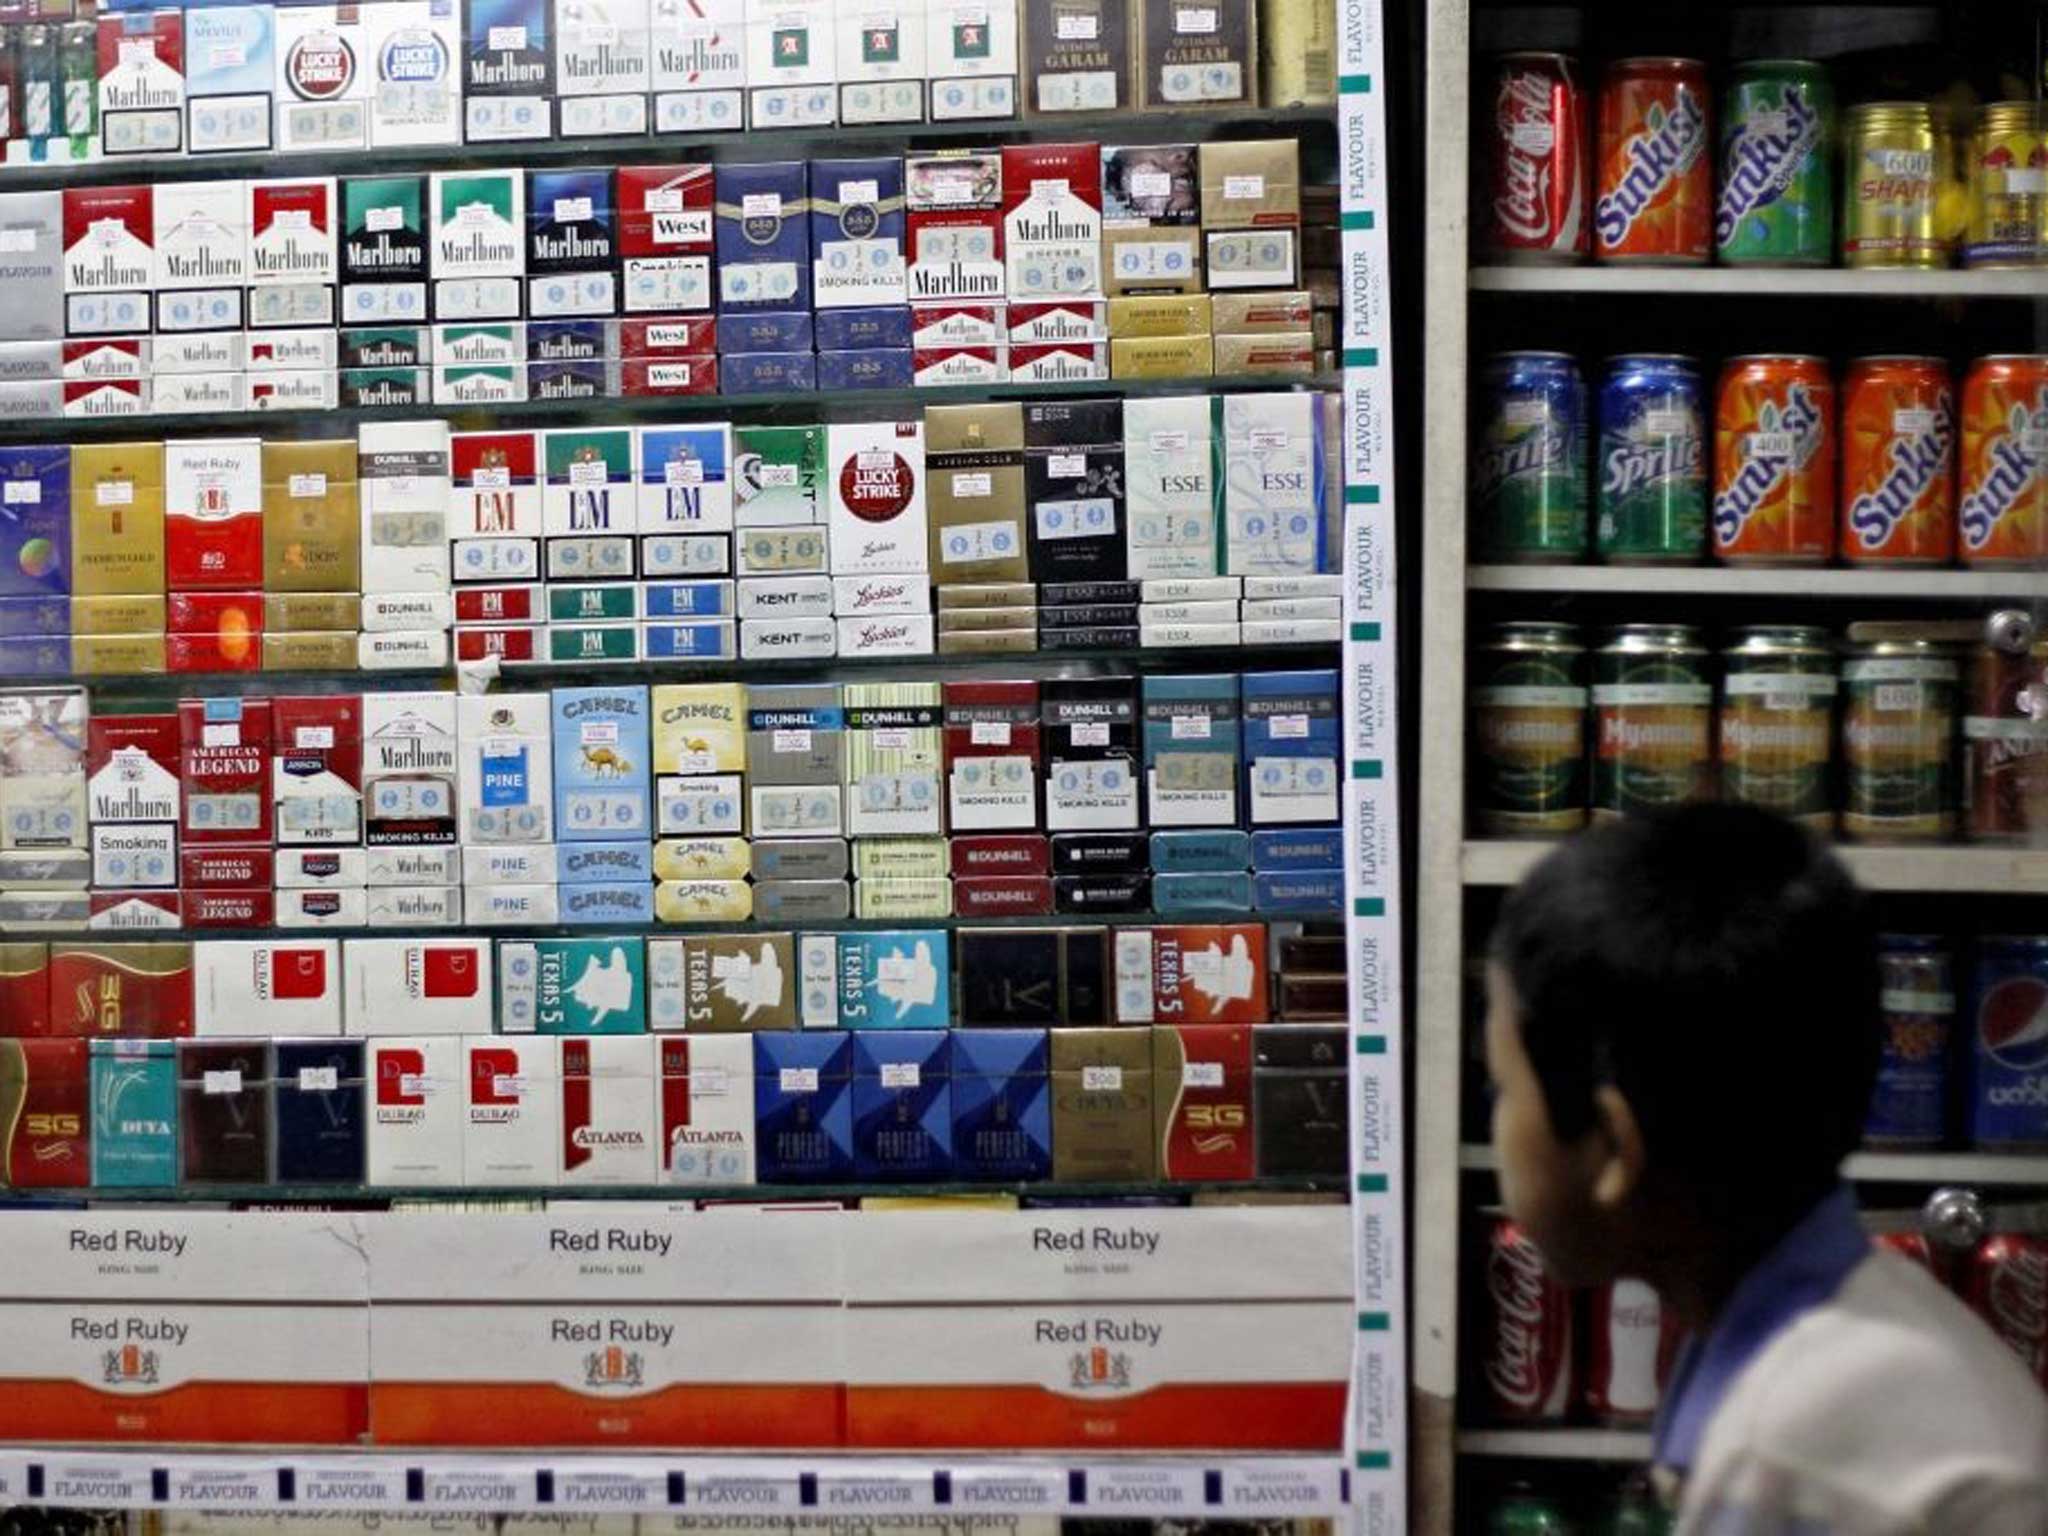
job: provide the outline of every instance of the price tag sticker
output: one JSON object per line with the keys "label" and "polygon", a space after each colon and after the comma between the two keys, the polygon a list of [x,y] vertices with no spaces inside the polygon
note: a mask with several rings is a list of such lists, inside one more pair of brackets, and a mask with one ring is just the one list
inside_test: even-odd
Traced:
{"label": "price tag sticker", "polygon": [[497,1074],[492,1077],[492,1090],[494,1097],[515,1099],[523,1096],[526,1090],[527,1082],[523,1075],[511,1074]]}
{"label": "price tag sticker", "polygon": [[776,729],[773,733],[773,750],[778,754],[808,754],[812,749],[812,731],[808,729]]}
{"label": "price tag sticker", "polygon": [[553,201],[553,218],[556,223],[585,222],[593,218],[593,199],[586,197],[558,198]]}
{"label": "price tag sticker", "polygon": [[1265,184],[1263,175],[1257,174],[1226,175],[1224,179],[1224,198],[1229,201],[1259,200],[1265,196]]}
{"label": "price tag sticker", "polygon": [[11,505],[32,505],[41,503],[41,485],[39,480],[8,480],[0,488],[0,500]]}
{"label": "price tag sticker", "polygon": [[288,495],[294,499],[323,498],[327,493],[327,477],[323,472],[291,474],[288,481]]}
{"label": "price tag sticker", "polygon": [[749,219],[758,218],[780,218],[782,213],[782,200],[779,193],[762,193],[746,194],[742,200],[742,216]]}
{"label": "price tag sticker", "polygon": [[921,1074],[919,1065],[915,1063],[883,1063],[880,1069],[881,1084],[886,1088],[914,1089],[920,1086]]}
{"label": "price tag sticker", "polygon": [[242,1090],[243,1080],[240,1070],[212,1070],[204,1072],[202,1080],[202,1090],[205,1095],[214,1096],[236,1094]]}
{"label": "price tag sticker", "polygon": [[404,227],[404,212],[400,207],[389,206],[366,209],[365,222],[366,230],[370,233],[396,231]]}
{"label": "price tag sticker", "polygon": [[1092,13],[1083,14],[1061,13],[1056,18],[1056,38],[1060,41],[1094,41],[1099,35],[1099,17]]}
{"label": "price tag sticker", "polygon": [[491,51],[509,51],[522,50],[527,47],[527,28],[522,25],[507,26],[493,26],[488,29],[487,44]]}
{"label": "price tag sticker", "polygon": [[1111,726],[1105,722],[1080,722],[1071,727],[1072,742],[1077,746],[1107,748],[1111,741]]}
{"label": "price tag sticker", "polygon": [[975,721],[970,724],[970,740],[973,745],[1006,747],[1010,745],[1012,738],[1011,725],[1005,721]]}
{"label": "price tag sticker", "polygon": [[1218,10],[1213,7],[1196,7],[1182,6],[1175,9],[1175,32],[1182,35],[1203,35],[1214,34],[1218,29]]}
{"label": "price tag sticker", "polygon": [[134,486],[132,481],[126,480],[99,481],[95,486],[96,503],[103,507],[132,505],[134,501]]}
{"label": "price tag sticker", "polygon": [[1225,1086],[1225,1072],[1223,1064],[1219,1062],[1188,1061],[1184,1063],[1182,1075],[1184,1087],[1219,1089]]}
{"label": "price tag sticker", "polygon": [[1047,456],[1047,472],[1052,477],[1082,477],[1087,473],[1087,458],[1085,454],[1060,454],[1054,453]]}
{"label": "price tag sticker", "polygon": [[297,1075],[297,1088],[303,1092],[335,1092],[339,1086],[338,1068],[328,1067],[302,1068]]}
{"label": "price tag sticker", "polygon": [[1177,715],[1172,717],[1170,732],[1172,740],[1210,740],[1212,733],[1212,721],[1208,715]]}
{"label": "price tag sticker", "polygon": [[779,1071],[779,1086],[781,1091],[787,1093],[809,1093],[819,1091],[819,1074],[816,1068],[800,1068],[784,1067]]}
{"label": "price tag sticker", "polygon": [[992,475],[987,472],[958,472],[953,475],[953,493],[956,499],[969,499],[986,498],[992,495]]}
{"label": "price tag sticker", "polygon": [[1274,739],[1306,739],[1309,735],[1309,716],[1298,714],[1294,715],[1277,715],[1268,718],[1268,733]]}
{"label": "price tag sticker", "polygon": [[1119,1092],[1123,1086],[1123,1072],[1120,1066],[1093,1066],[1084,1066],[1082,1070],[1082,1084],[1084,1091],[1097,1092]]}

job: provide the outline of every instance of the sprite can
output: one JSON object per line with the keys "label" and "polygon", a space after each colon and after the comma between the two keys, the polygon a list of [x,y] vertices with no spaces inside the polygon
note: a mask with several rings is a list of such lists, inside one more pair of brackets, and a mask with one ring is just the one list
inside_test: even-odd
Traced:
{"label": "sprite can", "polygon": [[1584,379],[1574,358],[1559,352],[1514,352],[1495,355],[1486,362],[1474,408],[1475,433],[1470,485],[1475,541],[1482,558],[1505,561],[1564,562],[1583,558],[1588,543],[1587,444],[1587,400]]}
{"label": "sprite can", "polygon": [[1488,1515],[1486,1528],[1487,1536],[1571,1536],[1575,1528],[1558,1501],[1527,1486],[1519,1484],[1511,1487],[1495,1501]]}
{"label": "sprite can", "polygon": [[1833,259],[1835,202],[1833,186],[1834,112],[1831,85],[1822,66],[1807,61],[1757,61],[1737,65],[1728,89],[1722,118],[1720,182],[1715,217],[1715,253],[1722,264],[1775,266],[1826,265]]}
{"label": "sprite can", "polygon": [[1705,556],[1709,500],[1707,438],[1701,374],[1693,359],[1670,354],[1635,354],[1612,358],[1599,396],[1597,473],[1597,544],[1600,559],[1615,564],[1696,564]]}

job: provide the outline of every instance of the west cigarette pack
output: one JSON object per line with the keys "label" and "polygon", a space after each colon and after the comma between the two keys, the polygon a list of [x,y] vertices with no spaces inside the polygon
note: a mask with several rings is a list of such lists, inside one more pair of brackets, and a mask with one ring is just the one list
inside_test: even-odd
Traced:
{"label": "west cigarette pack", "polygon": [[715,206],[713,169],[705,165],[623,166],[618,171],[619,247],[623,260],[623,307],[625,314],[708,311],[714,304],[712,281]]}

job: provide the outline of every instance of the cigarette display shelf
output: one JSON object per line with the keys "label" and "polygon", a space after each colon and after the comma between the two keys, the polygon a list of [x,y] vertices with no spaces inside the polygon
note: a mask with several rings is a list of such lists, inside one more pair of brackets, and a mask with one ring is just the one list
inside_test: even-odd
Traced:
{"label": "cigarette display shelf", "polygon": [[1957,570],[1896,567],[1831,568],[1690,566],[1685,567],[1526,565],[1474,565],[1467,572],[1467,587],[1474,592],[1544,595],[1693,596],[1721,598],[1792,597],[1815,600],[1970,601],[2029,601],[2048,588],[2048,572],[2024,570]]}
{"label": "cigarette display shelf", "polygon": [[[2009,1188],[2048,1188],[2048,1154],[1932,1151],[1871,1151],[1852,1154],[1844,1164],[1844,1174],[1862,1184],[1969,1185]],[[1498,1169],[1498,1159],[1490,1145],[1467,1144],[1460,1148],[1459,1167],[1467,1172],[1492,1172]]]}
{"label": "cigarette display shelf", "polygon": [[[1836,850],[1862,885],[1878,891],[2021,896],[2048,891],[2048,848],[1937,845],[1885,847],[1843,846]],[[1463,844],[1461,862],[1464,883],[1469,886],[1498,887],[1515,885],[1552,845],[1542,841],[1468,840]]]}
{"label": "cigarette display shelf", "polygon": [[1457,1437],[1457,1449],[1464,1454],[1494,1458],[1538,1460],[1565,1460],[1631,1463],[1648,1461],[1652,1440],[1647,1432],[1593,1428],[1561,1428],[1462,1430]]}
{"label": "cigarette display shelf", "polygon": [[391,174],[477,167],[743,162],[795,159],[851,153],[856,145],[917,150],[1028,141],[1197,142],[1226,138],[1263,137],[1332,129],[1330,108],[1189,107],[1169,111],[1076,113],[1042,117],[512,140],[300,155],[273,152],[103,158],[80,161],[16,161],[0,166],[0,190],[308,175]]}
{"label": "cigarette display shelf", "polygon": [[429,403],[415,406],[195,413],[142,412],[128,415],[0,420],[0,441],[86,441],[199,437],[226,430],[272,438],[324,438],[351,433],[361,423],[444,420],[457,432],[554,424],[618,426],[735,419],[746,425],[789,425],[882,420],[929,406],[1070,398],[1168,398],[1198,394],[1337,389],[1339,375],[1208,374],[1177,379],[1114,379],[913,388],[791,392],[779,394],[626,396],[487,404]]}
{"label": "cigarette display shelf", "polygon": [[2048,300],[2048,274],[2038,270],[1885,270],[1814,268],[1739,268],[1660,266],[1533,266],[1476,266],[1469,273],[1469,287],[1475,294],[1694,297],[1710,295],[1760,299],[1977,299]]}

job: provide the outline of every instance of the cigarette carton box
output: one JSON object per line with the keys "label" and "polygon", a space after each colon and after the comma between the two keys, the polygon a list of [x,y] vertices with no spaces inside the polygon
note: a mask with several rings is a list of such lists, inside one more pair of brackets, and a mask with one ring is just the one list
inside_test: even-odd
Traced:
{"label": "cigarette carton box", "polygon": [[362,521],[361,575],[365,592],[435,592],[449,586],[450,433],[444,421],[399,423],[364,423],[358,431],[358,468]]}
{"label": "cigarette carton box", "polygon": [[656,1041],[645,1035],[619,1037],[565,1037],[560,1041],[561,1149],[558,1182],[567,1185],[619,1184],[644,1185],[654,1182],[658,1161],[656,1150]]}
{"label": "cigarette carton box", "polygon": [[555,8],[556,81],[561,135],[566,138],[624,134],[645,135],[648,131],[648,97],[651,86],[649,0],[580,0]]}
{"label": "cigarette carton box", "polygon": [[745,13],[749,126],[756,128],[830,126],[836,119],[834,0],[746,0]]}
{"label": "cigarette carton box", "polygon": [[834,424],[827,429],[832,491],[830,526],[831,564],[835,575],[918,573],[927,569],[929,537],[924,484],[924,451],[922,422]]}
{"label": "cigarette carton box", "polygon": [[651,834],[649,761],[651,749],[649,691],[642,685],[608,688],[556,689],[553,695],[553,743],[557,836],[560,841],[601,841],[629,837],[646,837]]}
{"label": "cigarette carton box", "polygon": [[167,1040],[93,1040],[90,1047],[91,1184],[101,1188],[163,1188],[177,1184],[177,1085],[173,1043]]}
{"label": "cigarette carton box", "polygon": [[[461,836],[466,844],[543,845],[553,836],[552,758],[549,695],[535,693],[464,696],[457,701],[458,783],[461,807]],[[511,871],[490,875],[492,880],[513,880]],[[553,883],[551,869],[544,883]]]}
{"label": "cigarette carton box", "polygon": [[838,1030],[754,1034],[757,1141],[757,1176],[762,1183],[825,1183],[851,1178],[853,1171],[851,1085],[852,1037]]}
{"label": "cigarette carton box", "polygon": [[909,248],[908,286],[912,302],[1001,299],[1006,291],[1003,252],[1003,158],[1001,152],[953,150],[908,158],[905,165]]}
{"label": "cigarette carton box", "polygon": [[468,6],[464,79],[464,137],[467,142],[543,139],[553,136],[555,81],[551,40],[551,6],[547,0],[477,0]]}
{"label": "cigarette carton box", "polygon": [[435,692],[394,692],[365,694],[362,704],[362,779],[365,843],[373,846],[410,847],[453,844],[457,837],[457,781],[459,757],[455,695]]}
{"label": "cigarette carton box", "polygon": [[[526,253],[525,176],[518,170],[435,172],[428,178],[435,312],[442,320],[473,320],[517,313]],[[494,297],[507,279],[509,304]]]}
{"label": "cigarette carton box", "polygon": [[705,165],[622,166],[616,173],[625,314],[707,311],[713,307],[712,266],[716,243],[713,169]]}
{"label": "cigarette carton box", "polygon": [[364,8],[367,59],[375,61],[370,85],[371,143],[376,148],[453,144],[461,141],[461,23],[456,7],[441,0],[375,0]]}
{"label": "cigarette carton box", "polygon": [[446,1036],[372,1038],[368,1043],[368,1184],[379,1187],[459,1187],[464,1181],[465,1084],[462,1041]]}
{"label": "cigarette carton box", "polygon": [[655,132],[660,133],[738,129],[742,122],[742,100],[746,77],[744,0],[656,0],[651,14],[651,78]]}
{"label": "cigarette carton box", "polygon": [[661,1182],[721,1186],[752,1184],[755,1180],[754,1055],[751,1035],[667,1035],[657,1039],[659,1086]]}
{"label": "cigarette carton box", "polygon": [[16,1037],[38,1037],[49,1033],[48,945],[44,942],[0,941],[0,1013],[7,1021],[8,1035]]}
{"label": "cigarette carton box", "polygon": [[463,1040],[465,1123],[463,1141],[464,1182],[471,1187],[545,1187],[556,1183],[562,1128],[559,1048],[553,1037],[488,1036]]}
{"label": "cigarette carton box", "polygon": [[1140,106],[1148,109],[1195,110],[1214,107],[1249,106],[1258,104],[1257,12],[1255,0],[1223,0],[1211,7],[1176,6],[1168,0],[1134,0],[1140,38]]}
{"label": "cigarette carton box", "polygon": [[349,940],[344,950],[346,1028],[350,1034],[374,1036],[489,1034],[493,1026],[492,954],[489,939],[441,939],[367,938]]}
{"label": "cigarette carton box", "polygon": [[1019,116],[1017,8],[1013,0],[984,4],[976,0],[927,0],[927,57],[931,80],[930,114],[934,122]]}

